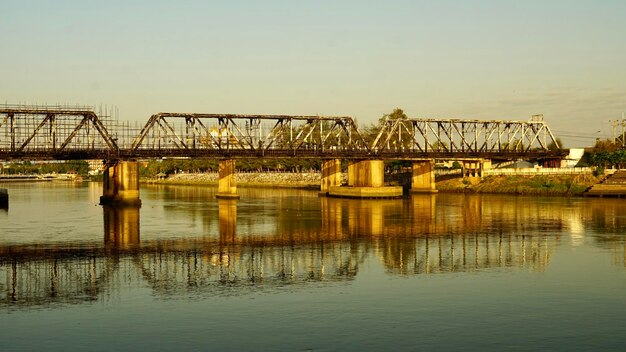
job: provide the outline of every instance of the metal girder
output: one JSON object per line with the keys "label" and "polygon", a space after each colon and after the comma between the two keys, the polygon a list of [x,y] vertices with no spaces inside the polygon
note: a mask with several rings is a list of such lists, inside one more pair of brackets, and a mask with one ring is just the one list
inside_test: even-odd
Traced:
{"label": "metal girder", "polygon": [[192,154],[203,151],[209,154],[213,151],[233,152],[244,151],[259,155],[271,154],[279,151],[295,153],[307,151],[346,151],[353,150],[366,151],[370,150],[351,117],[300,116],[278,115],[244,115],[222,114],[170,113],[159,113],[152,116],[131,145],[130,152],[140,152],[148,150],[161,150],[184,149]]}
{"label": "metal girder", "polygon": [[7,157],[25,157],[29,155],[37,156],[44,155],[53,158],[57,156],[77,154],[82,155],[100,154],[104,151],[109,154],[117,153],[119,149],[115,140],[109,133],[103,123],[93,111],[85,109],[41,108],[16,107],[0,107],[0,155]]}
{"label": "metal girder", "polygon": [[385,121],[380,131],[371,146],[371,150],[380,154],[404,152],[409,154],[417,152],[426,153],[439,153],[498,154],[509,153],[514,154],[536,152],[548,152],[548,145],[553,142],[558,148],[558,143],[545,121],[515,121],[444,119],[420,119],[408,118],[389,120]]}

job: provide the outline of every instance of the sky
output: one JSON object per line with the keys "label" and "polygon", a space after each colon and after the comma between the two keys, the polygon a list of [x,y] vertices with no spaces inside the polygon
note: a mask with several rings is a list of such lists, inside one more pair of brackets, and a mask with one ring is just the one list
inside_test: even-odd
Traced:
{"label": "sky", "polygon": [[177,112],[353,116],[361,125],[372,123],[395,108],[402,108],[409,117],[524,120],[535,114],[542,114],[554,133],[568,148],[592,145],[596,138],[613,138],[612,120],[621,120],[626,107],[626,0],[462,1],[350,1],[207,1],[113,1],[28,1],[0,0],[0,103],[116,105],[120,120],[145,122],[155,112]]}

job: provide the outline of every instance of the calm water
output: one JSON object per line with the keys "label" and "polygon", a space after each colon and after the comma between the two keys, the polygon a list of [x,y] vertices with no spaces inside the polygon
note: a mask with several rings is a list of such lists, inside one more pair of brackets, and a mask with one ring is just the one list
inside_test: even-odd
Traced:
{"label": "calm water", "polygon": [[97,206],[101,185],[47,183],[43,184],[3,184],[10,192],[10,209],[0,211],[0,351],[45,350],[133,351],[138,350],[435,350],[571,350],[626,349],[626,200],[580,199],[438,194],[399,200],[357,200],[318,198],[315,191],[239,189],[240,201],[216,201],[213,188],[173,187],[142,187],[142,209],[113,209]]}

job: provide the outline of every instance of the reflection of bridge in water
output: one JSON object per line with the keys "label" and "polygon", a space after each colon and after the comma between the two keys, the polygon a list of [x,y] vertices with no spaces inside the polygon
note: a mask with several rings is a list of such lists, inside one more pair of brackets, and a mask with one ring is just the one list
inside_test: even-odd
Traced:
{"label": "reflection of bridge in water", "polygon": [[[104,244],[93,243],[76,246],[65,244],[0,246],[0,303],[17,307],[58,303],[73,303],[112,299],[125,287],[145,284],[161,297],[174,297],[180,293],[202,296],[244,294],[248,292],[283,290],[308,285],[337,284],[352,281],[365,261],[378,258],[388,273],[404,275],[515,269],[545,271],[555,248],[560,244],[563,229],[571,231],[577,226],[570,223],[570,218],[581,219],[581,213],[569,214],[535,202],[523,202],[512,207],[510,200],[499,202],[491,196],[488,202],[479,197],[440,197],[427,195],[406,200],[375,201],[320,198],[321,220],[297,222],[287,214],[277,214],[275,229],[267,233],[250,234],[237,232],[237,201],[219,200],[219,232],[202,237],[140,241],[139,208],[103,208],[104,230]],[[623,260],[624,239],[620,237],[606,243],[617,244],[623,252],[616,252],[616,258]],[[590,211],[597,218],[600,211],[593,207]]]}

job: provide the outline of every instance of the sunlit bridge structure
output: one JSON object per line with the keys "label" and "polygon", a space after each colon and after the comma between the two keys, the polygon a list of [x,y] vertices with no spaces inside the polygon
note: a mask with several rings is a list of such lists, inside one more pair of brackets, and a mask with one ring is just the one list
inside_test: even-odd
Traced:
{"label": "sunlit bridge structure", "polygon": [[202,113],[158,113],[151,116],[141,130],[132,129],[129,123],[107,120],[110,116],[99,117],[91,107],[39,107],[0,105],[0,159],[56,159],[61,160],[80,159],[135,158],[171,156],[178,157],[229,157],[240,158],[264,156],[271,157],[332,158],[338,155],[342,158],[357,159],[381,157],[394,159],[431,158],[464,158],[485,157],[509,159],[525,156],[542,158],[560,157],[563,153],[548,150],[548,144],[557,142],[544,120],[518,121],[497,121],[446,119],[397,119],[384,122],[373,143],[367,143],[352,117],[271,115],[206,114]]}
{"label": "sunlit bridge structure", "polygon": [[98,117],[93,109],[88,107],[69,107],[57,106],[53,107],[19,106],[5,106],[0,107],[0,159],[29,159],[34,160],[45,159],[68,160],[74,159],[115,158],[119,149],[116,141],[109,131],[110,127],[105,127],[106,117]]}
{"label": "sunlit bridge structure", "polygon": [[351,117],[297,116],[267,115],[201,114],[159,113],[152,116],[130,146],[129,153],[134,156],[152,156],[157,155],[219,157],[252,157],[256,156],[289,157],[317,157],[321,155],[352,154],[362,156],[369,148]]}
{"label": "sunlit bridge structure", "polygon": [[[321,194],[334,196],[362,198],[391,198],[402,196],[402,188],[384,186],[384,160],[404,160],[412,162],[411,192],[435,192],[433,165],[436,159],[464,161],[464,167],[479,175],[490,166],[492,160],[515,160],[521,158],[540,160],[557,160],[566,156],[567,150],[550,150],[549,145],[558,146],[558,142],[542,118],[534,118],[529,121],[492,121],[449,119],[411,119],[407,118],[386,120],[374,136],[366,138],[352,117],[183,113],[158,113],[151,116],[143,128],[131,129],[129,123],[108,123],[89,108],[6,106],[0,108],[0,160],[19,159],[52,159],[59,160],[82,159],[101,159],[107,161],[104,175],[105,187],[101,200],[102,204],[116,204],[121,203],[140,204],[137,159],[172,157],[220,159],[219,198],[238,198],[234,177],[236,160],[244,158],[273,158],[318,159],[322,161]],[[342,159],[347,161],[348,187],[342,187]]]}
{"label": "sunlit bridge structure", "polygon": [[549,151],[549,147],[551,143],[558,147],[558,143],[543,118],[534,117],[528,121],[482,120],[416,118],[388,120],[385,121],[371,148],[375,151],[389,157],[400,156],[407,153],[432,158],[458,158],[459,154],[469,157],[499,159],[538,157],[546,156]]}

